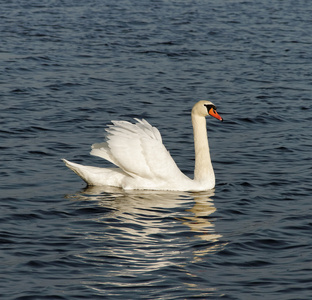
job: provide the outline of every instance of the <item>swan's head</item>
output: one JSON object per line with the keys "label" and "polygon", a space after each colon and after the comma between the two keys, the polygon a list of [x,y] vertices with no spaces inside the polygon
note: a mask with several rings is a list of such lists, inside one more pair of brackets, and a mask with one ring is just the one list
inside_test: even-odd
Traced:
{"label": "swan's head", "polygon": [[216,106],[211,102],[206,100],[201,100],[194,105],[192,109],[192,114],[193,114],[204,117],[210,115],[221,121],[223,121],[223,118],[218,114],[216,110]]}

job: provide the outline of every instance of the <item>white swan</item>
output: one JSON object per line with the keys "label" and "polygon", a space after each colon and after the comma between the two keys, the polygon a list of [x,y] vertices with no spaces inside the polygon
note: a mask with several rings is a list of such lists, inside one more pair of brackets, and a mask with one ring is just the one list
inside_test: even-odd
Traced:
{"label": "white swan", "polygon": [[76,164],[63,159],[66,165],[83,179],[88,185],[101,186],[109,186],[120,187],[124,189],[171,190],[182,191],[202,191],[214,188],[215,184],[215,177],[211,161],[207,135],[206,122],[205,117],[210,115],[221,121],[223,120],[216,111],[215,105],[209,101],[202,100],[196,103],[193,107],[191,112],[194,136],[195,156],[195,162],[194,179],[191,179],[182,173],[163,144],[161,136],[157,128],[151,126],[147,121],[136,119],[137,123],[133,124],[126,121],[112,121],[113,125],[110,125],[107,129],[106,142],[93,144],[91,154],[106,159],[118,167],[116,168],[101,168]]}

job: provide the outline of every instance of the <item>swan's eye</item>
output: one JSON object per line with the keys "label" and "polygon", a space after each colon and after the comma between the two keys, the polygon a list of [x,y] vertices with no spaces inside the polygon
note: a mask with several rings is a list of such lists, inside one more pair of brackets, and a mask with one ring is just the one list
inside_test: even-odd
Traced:
{"label": "swan's eye", "polygon": [[211,108],[215,111],[216,110],[216,106],[211,104],[204,104],[204,105],[206,108],[208,112],[209,112],[209,111]]}

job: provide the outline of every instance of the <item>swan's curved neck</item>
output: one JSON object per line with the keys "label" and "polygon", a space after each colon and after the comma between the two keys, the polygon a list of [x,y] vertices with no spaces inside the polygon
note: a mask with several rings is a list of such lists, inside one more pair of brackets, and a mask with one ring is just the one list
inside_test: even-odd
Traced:
{"label": "swan's curved neck", "polygon": [[215,182],[215,177],[211,161],[208,140],[206,122],[206,118],[202,116],[196,115],[198,114],[192,112],[192,121],[194,136],[195,157],[195,161],[194,180],[197,181],[203,181]]}

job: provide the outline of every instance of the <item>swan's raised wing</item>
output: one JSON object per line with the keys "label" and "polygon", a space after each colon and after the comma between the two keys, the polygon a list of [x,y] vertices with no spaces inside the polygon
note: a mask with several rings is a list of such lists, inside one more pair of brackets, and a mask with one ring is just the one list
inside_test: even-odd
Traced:
{"label": "swan's raised wing", "polygon": [[134,124],[126,121],[113,121],[111,125],[107,128],[106,142],[92,145],[92,150],[90,154],[104,158],[119,167],[125,172],[131,176],[136,177],[140,177],[149,180],[153,180],[157,179],[164,180],[176,179],[177,176],[185,176],[179,169],[169,153],[163,144],[161,136],[157,128],[153,127],[145,120],[134,119],[138,122]]}

